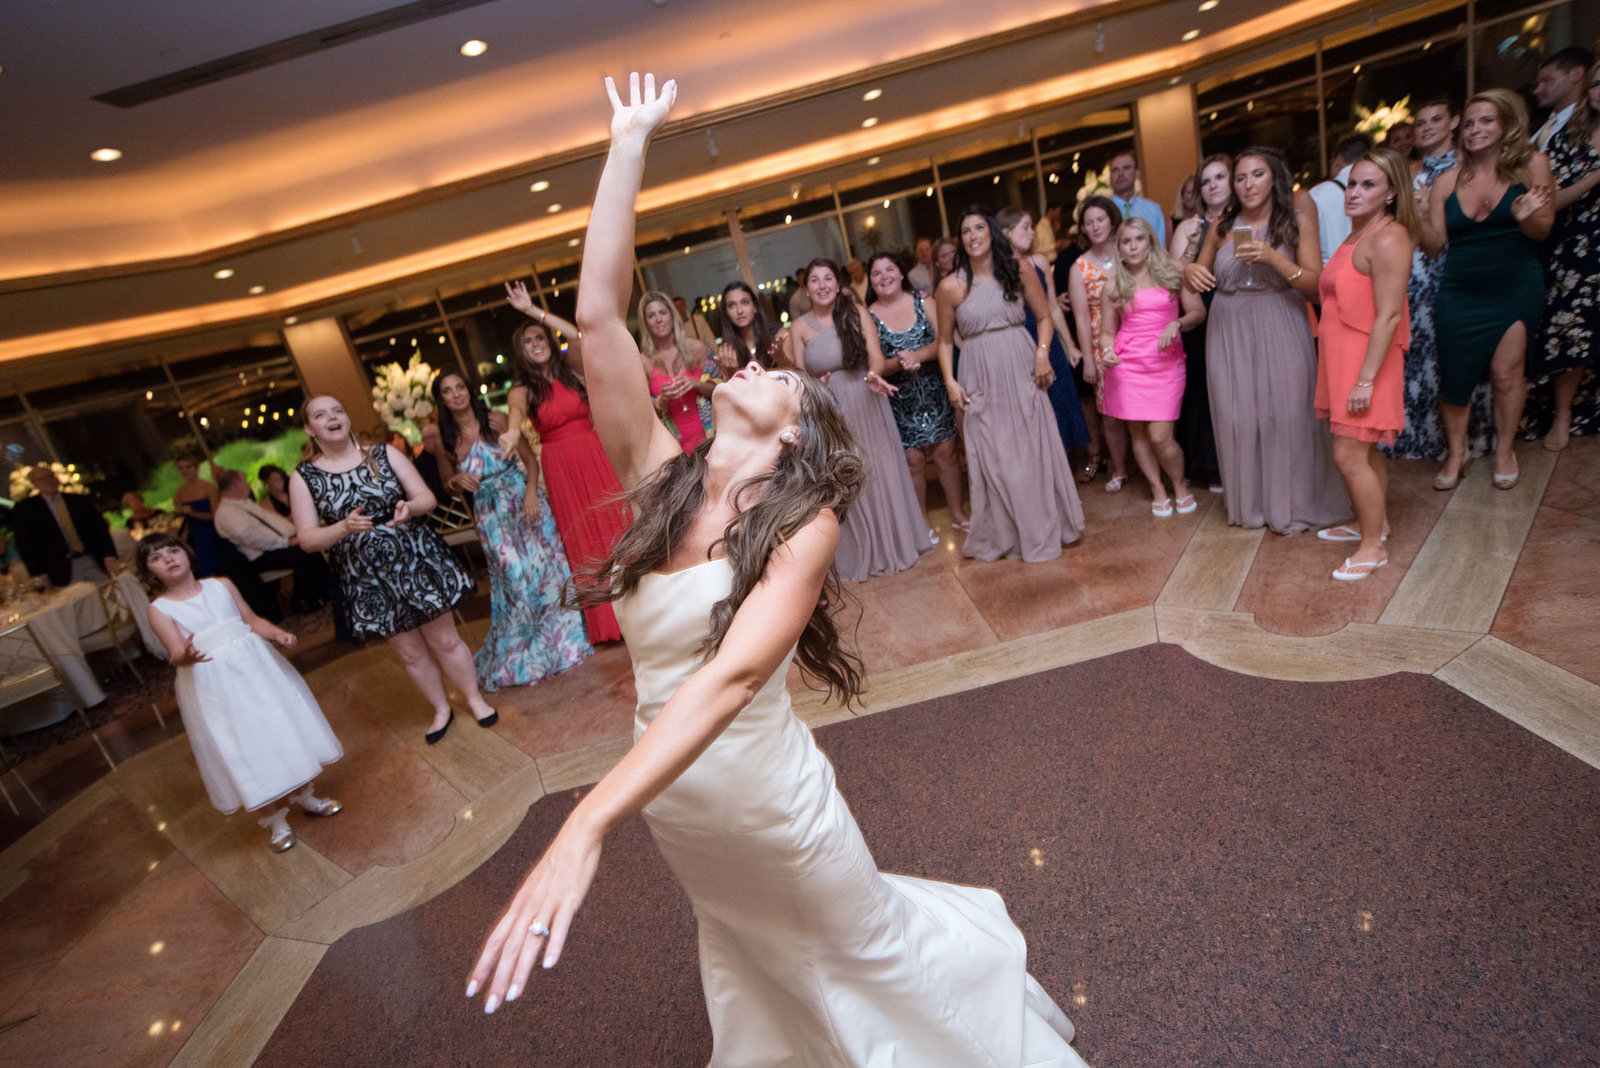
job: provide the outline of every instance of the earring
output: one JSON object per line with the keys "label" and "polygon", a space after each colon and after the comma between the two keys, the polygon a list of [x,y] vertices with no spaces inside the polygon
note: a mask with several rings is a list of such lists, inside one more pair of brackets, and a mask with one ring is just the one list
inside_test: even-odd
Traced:
{"label": "earring", "polygon": [[780,433],[779,440],[784,444],[793,446],[796,442],[797,438],[794,432],[786,430]]}

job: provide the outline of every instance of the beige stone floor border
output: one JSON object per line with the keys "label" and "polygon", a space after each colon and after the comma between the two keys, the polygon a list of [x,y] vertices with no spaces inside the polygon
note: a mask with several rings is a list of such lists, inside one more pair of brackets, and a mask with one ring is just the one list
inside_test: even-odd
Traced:
{"label": "beige stone floor border", "polygon": [[326,952],[326,944],[270,936],[265,939],[172,1060],[170,1068],[218,1068],[252,1065]]}
{"label": "beige stone floor border", "polygon": [[1592,766],[1600,769],[1600,687],[1495,637],[1485,635],[1435,673],[1439,679]]}

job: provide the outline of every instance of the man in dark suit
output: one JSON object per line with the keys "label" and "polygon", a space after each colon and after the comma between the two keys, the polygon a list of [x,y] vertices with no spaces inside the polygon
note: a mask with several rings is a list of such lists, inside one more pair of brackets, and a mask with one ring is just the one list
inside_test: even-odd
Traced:
{"label": "man in dark suit", "polygon": [[102,581],[118,572],[119,564],[108,526],[87,496],[61,494],[58,479],[48,466],[41,464],[30,469],[29,478],[38,492],[37,496],[22,500],[14,507],[11,518],[18,552],[31,575],[47,575],[52,584],[59,587],[82,581]]}

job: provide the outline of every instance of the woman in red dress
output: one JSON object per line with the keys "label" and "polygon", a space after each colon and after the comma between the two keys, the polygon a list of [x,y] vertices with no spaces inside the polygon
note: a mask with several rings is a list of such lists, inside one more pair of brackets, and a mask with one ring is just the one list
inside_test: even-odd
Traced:
{"label": "woman in red dress", "polygon": [[1353,224],[1350,236],[1335,250],[1319,279],[1322,308],[1319,336],[1319,363],[1315,403],[1318,417],[1329,419],[1334,439],[1334,456],[1354,507],[1357,522],[1319,530],[1321,540],[1360,543],[1332,576],[1339,581],[1359,581],[1387,563],[1386,468],[1374,445],[1391,445],[1404,427],[1404,352],[1409,344],[1409,315],[1406,293],[1413,248],[1420,228],[1405,160],[1388,149],[1370,151],[1352,167],[1345,195],[1345,209]]}
{"label": "woman in red dress", "polygon": [[[503,454],[517,447],[525,418],[530,419],[541,443],[541,463],[550,507],[577,581],[585,582],[594,565],[608,557],[629,521],[619,481],[605,454],[592,422],[578,356],[579,335],[575,326],[535,305],[520,281],[506,285],[509,304],[533,320],[520,326],[513,337],[514,383],[508,398],[509,428],[499,441]],[[585,623],[590,643],[621,640],[621,632],[610,604],[584,610]],[[552,326],[568,339],[573,359],[564,358],[555,345]]]}

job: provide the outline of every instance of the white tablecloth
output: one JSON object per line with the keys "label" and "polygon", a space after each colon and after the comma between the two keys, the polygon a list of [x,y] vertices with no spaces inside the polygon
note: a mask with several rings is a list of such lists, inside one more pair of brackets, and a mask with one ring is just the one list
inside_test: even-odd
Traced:
{"label": "white tablecloth", "polygon": [[[0,620],[27,622],[38,641],[44,645],[78,697],[87,708],[105,700],[105,694],[88,664],[81,638],[105,626],[107,618],[94,583],[80,582],[67,587],[50,591],[41,598],[31,597],[0,612]],[[123,571],[115,581],[128,602],[145,648],[164,658],[164,649],[147,622],[148,599],[134,575]],[[29,725],[11,723],[12,729],[31,729]]]}

